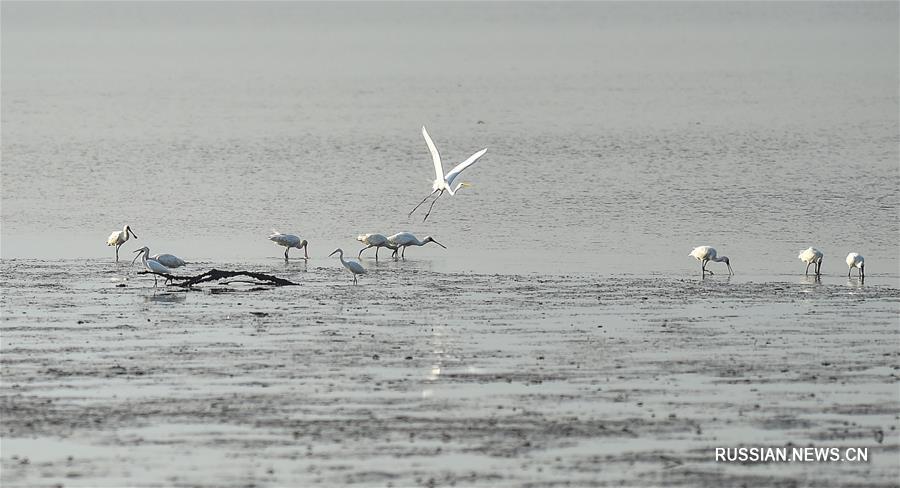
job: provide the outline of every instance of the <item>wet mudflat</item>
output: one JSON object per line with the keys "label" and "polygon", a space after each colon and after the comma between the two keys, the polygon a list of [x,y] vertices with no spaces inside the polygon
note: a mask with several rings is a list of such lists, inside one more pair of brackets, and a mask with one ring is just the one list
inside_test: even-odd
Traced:
{"label": "wet mudflat", "polygon": [[[900,469],[898,317],[900,290],[892,286],[851,281],[759,283],[714,278],[506,275],[431,272],[414,262],[365,261],[371,272],[353,287],[347,274],[329,262],[267,266],[217,263],[215,267],[273,272],[302,285],[254,292],[245,284],[203,286],[204,291],[154,290],[151,277],[136,275],[135,268],[85,261],[3,260],[2,264],[2,486],[271,486],[346,485],[386,486],[733,485],[896,486]],[[747,446],[869,446],[869,463],[716,464],[713,448]]]}

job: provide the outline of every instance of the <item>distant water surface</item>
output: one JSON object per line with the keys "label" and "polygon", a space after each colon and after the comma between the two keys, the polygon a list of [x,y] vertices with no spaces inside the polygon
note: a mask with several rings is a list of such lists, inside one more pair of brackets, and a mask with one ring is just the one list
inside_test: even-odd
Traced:
{"label": "distant water surface", "polygon": [[[105,236],[129,222],[141,238],[124,246],[123,255],[142,245],[195,260],[271,259],[281,252],[264,238],[271,228],[303,235],[318,258],[339,246],[356,251],[355,234],[407,230],[437,238],[450,249],[420,248],[409,253],[438,270],[500,272],[694,273],[698,264],[686,256],[694,245],[711,244],[730,257],[738,273],[765,276],[803,272],[797,252],[812,244],[826,252],[824,272],[841,276],[847,251],[865,254],[870,276],[898,277],[899,234],[898,3],[463,3],[392,4],[242,3],[2,3],[2,257],[7,258],[112,258]],[[428,223],[405,215],[430,190],[431,161],[419,130],[426,123],[449,167],[484,146],[488,155],[464,175],[474,186],[439,200]]]}

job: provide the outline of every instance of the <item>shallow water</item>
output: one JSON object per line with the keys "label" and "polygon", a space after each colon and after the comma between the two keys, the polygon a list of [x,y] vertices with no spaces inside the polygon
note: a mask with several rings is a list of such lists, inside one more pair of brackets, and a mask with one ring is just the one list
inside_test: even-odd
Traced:
{"label": "shallow water", "polygon": [[[898,472],[900,266],[900,158],[898,8],[897,3],[429,4],[186,3],[36,4],[2,2],[2,179],[0,297],[2,433],[0,463],[3,486],[209,486],[410,485],[511,486],[594,485],[770,486],[780,484],[896,486]],[[214,268],[256,270],[298,281],[300,286],[258,291],[212,283],[195,292],[159,287],[127,264],[133,250],[144,245],[188,259],[187,274]],[[714,447],[806,445],[871,447],[868,464],[716,464]],[[369,272],[356,287],[329,252],[338,246],[355,255],[358,232],[430,234],[449,248],[410,248],[405,261],[363,259]],[[448,166],[487,146],[487,156],[464,174],[474,185],[439,201],[427,223],[405,215],[430,189],[431,161],[418,130],[426,123]],[[738,275],[701,279],[690,249],[705,243],[729,256]],[[309,239],[312,260],[286,262],[266,236],[273,227]],[[805,277],[797,253],[812,244],[825,252],[822,278]],[[127,222],[140,237],[123,245],[118,265],[104,239]],[[852,250],[866,256],[867,281],[847,277],[843,257]]]}
{"label": "shallow water", "polygon": [[[812,244],[825,252],[824,272],[840,275],[850,250],[866,255],[869,273],[897,276],[900,235],[897,8],[895,3],[726,4],[332,5],[26,5],[3,2],[3,206],[3,257],[110,257],[105,238],[128,222],[140,237],[126,251],[145,245],[193,260],[243,260],[278,255],[266,236],[271,228],[308,237],[314,255],[325,256],[336,247],[355,247],[354,236],[364,232],[431,234],[451,249],[429,251],[446,271],[501,272],[693,272],[696,263],[686,256],[694,246],[709,244],[730,257],[740,273],[769,274],[802,270],[796,254]],[[441,199],[428,223],[406,214],[428,192],[434,174],[419,128],[426,123],[448,166],[487,146],[488,155],[464,175],[474,186]]]}

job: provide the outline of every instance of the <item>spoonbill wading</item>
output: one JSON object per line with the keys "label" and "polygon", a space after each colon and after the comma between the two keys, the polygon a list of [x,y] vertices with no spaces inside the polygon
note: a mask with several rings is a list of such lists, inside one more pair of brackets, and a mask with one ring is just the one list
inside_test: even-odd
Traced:
{"label": "spoonbill wading", "polygon": [[357,275],[363,274],[367,273],[365,269],[359,262],[350,261],[346,261],[343,256],[343,249],[338,248],[329,255],[329,257],[335,255],[333,254],[339,253],[339,258],[342,264],[352,275],[354,284],[358,284]]}
{"label": "spoonbill wading", "polygon": [[360,234],[356,239],[366,245],[366,246],[359,251],[358,258],[361,258],[361,254],[367,249],[374,247],[376,248],[376,262],[378,259],[378,252],[381,247],[386,247],[395,251],[396,247],[392,245],[384,235],[375,233],[376,234]]}
{"label": "spoonbill wading", "polygon": [[430,236],[426,236],[421,242],[414,234],[407,232],[401,232],[388,237],[388,241],[394,250],[392,256],[396,257],[399,250],[401,252],[400,257],[405,259],[405,249],[409,246],[422,246],[430,242],[432,242],[446,249],[446,247],[435,240]]}
{"label": "spoonbill wading", "polygon": [[706,270],[706,266],[709,261],[721,262],[725,262],[728,268],[729,275],[734,275],[730,263],[729,258],[725,256],[717,257],[717,252],[713,247],[707,246],[701,246],[693,249],[689,256],[693,257],[701,262],[701,269],[703,274],[707,273],[714,274],[711,270]]}
{"label": "spoonbill wading", "polygon": [[816,276],[820,276],[820,271],[823,258],[823,253],[817,249],[810,246],[808,249],[801,251],[798,257],[801,261],[807,264],[806,271],[805,273],[808,277],[808,270],[810,265],[815,264],[815,272]]}
{"label": "spoonbill wading", "polygon": [[[147,258],[157,262],[168,268],[178,268],[187,264],[185,261],[178,257],[171,254],[156,254]],[[141,251],[146,248],[149,255],[149,249],[147,246],[135,252]],[[139,256],[139,255],[136,255],[132,262],[133,265]]]}
{"label": "spoonbill wading", "polygon": [[849,278],[854,267],[858,269],[858,275],[860,279],[865,279],[865,273],[864,269],[865,265],[864,257],[857,253],[849,253],[846,258],[846,262],[849,268],[848,271],[848,278]]}
{"label": "spoonbill wading", "polygon": [[273,234],[267,237],[270,240],[281,246],[286,247],[284,254],[285,260],[288,260],[288,252],[290,248],[304,249],[304,259],[308,259],[308,241],[295,235],[283,234],[273,229]]}
{"label": "spoonbill wading", "polygon": [[119,249],[129,238],[129,234],[136,239],[139,237],[129,228],[131,226],[125,225],[122,231],[119,231],[111,233],[107,240],[107,246],[116,246],[116,263],[119,259],[118,253]]}
{"label": "spoonbill wading", "polygon": [[487,149],[483,149],[477,152],[455,167],[444,176],[442,163],[440,155],[425,127],[423,125],[422,133],[432,157],[436,176],[432,186],[433,190],[431,194],[426,197],[409,213],[408,217],[412,215],[417,209],[436,193],[439,193],[432,201],[428,211],[424,217],[423,222],[428,218],[435,203],[446,190],[452,197],[458,189],[463,186],[471,186],[467,183],[457,182],[459,175],[467,168],[473,164],[486,153]]}
{"label": "spoonbill wading", "polygon": [[145,246],[133,252],[137,253],[143,253],[141,256],[143,265],[145,269],[153,273],[154,273],[154,286],[156,287],[158,283],[158,279],[156,273],[160,273],[170,275],[172,274],[171,270],[159,262],[149,258],[150,249]]}

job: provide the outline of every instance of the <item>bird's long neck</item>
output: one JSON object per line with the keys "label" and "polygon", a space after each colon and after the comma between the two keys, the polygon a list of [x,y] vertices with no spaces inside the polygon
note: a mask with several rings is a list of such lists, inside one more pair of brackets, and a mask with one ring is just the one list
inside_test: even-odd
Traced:
{"label": "bird's long neck", "polygon": [[722,262],[726,260],[728,258],[724,256],[720,257],[714,257],[710,259],[713,261],[718,262]]}
{"label": "bird's long neck", "polygon": [[422,241],[418,241],[420,240],[416,239],[415,242],[412,243],[412,245],[421,246],[425,245],[428,242]]}

